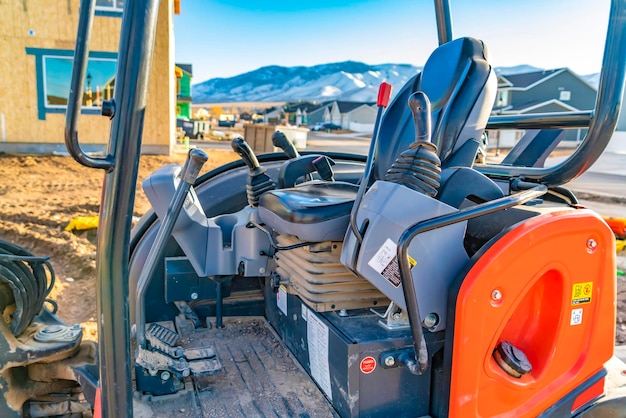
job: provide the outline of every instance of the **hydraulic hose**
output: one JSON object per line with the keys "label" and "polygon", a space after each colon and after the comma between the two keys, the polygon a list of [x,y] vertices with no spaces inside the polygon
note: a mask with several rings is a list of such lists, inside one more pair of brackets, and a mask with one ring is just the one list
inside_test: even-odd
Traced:
{"label": "hydraulic hose", "polygon": [[[21,247],[0,239],[0,312],[4,313],[7,307],[15,305],[10,327],[13,334],[17,336],[23,332],[42,309],[48,295],[54,285],[55,275],[47,257],[37,257]],[[50,279],[49,281],[45,270],[49,272]]]}

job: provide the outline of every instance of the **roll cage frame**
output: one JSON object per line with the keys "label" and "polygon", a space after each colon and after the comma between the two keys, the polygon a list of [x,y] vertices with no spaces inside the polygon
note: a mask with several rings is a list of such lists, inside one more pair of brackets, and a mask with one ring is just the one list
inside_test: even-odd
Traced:
{"label": "roll cage frame", "polygon": [[[110,117],[112,122],[107,154],[103,157],[91,157],[82,150],[78,140],[77,126],[80,113],[83,84],[95,7],[95,0],[81,0],[73,70],[66,118],[65,141],[68,151],[76,161],[88,167],[103,169],[105,173],[98,231],[96,264],[98,333],[99,337],[98,351],[102,417],[117,416],[133,417],[132,365],[129,311],[128,266],[131,223],[138,170],[149,75],[154,45],[159,0],[135,0],[126,2],[123,10],[114,98],[103,105],[103,114]],[[550,187],[560,186],[584,173],[599,157],[610,140],[616,126],[624,90],[626,57],[626,0],[611,0],[606,39],[595,108],[591,111],[521,115],[491,115],[487,129],[543,129],[588,128],[587,134],[575,151],[561,163],[546,168],[493,165],[476,167],[484,174],[493,178],[520,179]],[[451,13],[449,0],[434,0],[439,44],[453,40]]]}

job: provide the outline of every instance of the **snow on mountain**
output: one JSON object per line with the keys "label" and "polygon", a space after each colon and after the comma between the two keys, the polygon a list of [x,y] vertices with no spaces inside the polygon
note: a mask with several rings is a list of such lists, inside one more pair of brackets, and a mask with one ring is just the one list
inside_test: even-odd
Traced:
{"label": "snow on mountain", "polygon": [[497,67],[494,69],[497,75],[512,75],[517,74],[528,73],[543,70],[540,68],[525,64],[520,65],[507,67]]}
{"label": "snow on mountain", "polygon": [[[308,67],[302,66],[293,67],[269,66],[229,78],[216,78],[192,85],[193,103],[248,102],[310,101],[319,102],[334,100],[368,102],[375,102],[379,86],[382,80],[392,84],[394,93],[399,91],[406,81],[422,68],[407,64],[387,64],[373,65],[352,61],[345,61]],[[517,65],[519,66],[494,68],[497,74],[508,75],[537,71],[542,69],[528,65]],[[588,83],[597,87],[597,75],[582,76]]]}
{"label": "snow on mountain", "polygon": [[350,61],[307,67],[290,67],[270,66],[229,78],[215,78],[192,86],[192,94],[195,103],[267,101],[297,101],[301,100],[316,101],[340,100],[347,101],[375,101],[379,85],[382,81],[386,81],[398,89],[421,68],[406,64],[391,64],[371,65]]}

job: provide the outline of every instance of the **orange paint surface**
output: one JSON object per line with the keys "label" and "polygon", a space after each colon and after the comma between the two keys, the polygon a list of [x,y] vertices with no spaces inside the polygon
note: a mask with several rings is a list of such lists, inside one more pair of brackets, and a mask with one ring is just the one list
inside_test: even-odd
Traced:
{"label": "orange paint surface", "polygon": [[[591,211],[571,209],[537,216],[522,223],[503,236],[488,249],[467,274],[458,294],[454,334],[450,410],[450,417],[534,417],[555,403],[601,369],[613,353],[615,314],[615,270],[614,237],[602,219]],[[514,378],[502,370],[491,355],[500,341],[508,341],[525,353],[533,367],[532,371],[520,378]],[[503,296],[498,301],[491,297],[495,289]]]}

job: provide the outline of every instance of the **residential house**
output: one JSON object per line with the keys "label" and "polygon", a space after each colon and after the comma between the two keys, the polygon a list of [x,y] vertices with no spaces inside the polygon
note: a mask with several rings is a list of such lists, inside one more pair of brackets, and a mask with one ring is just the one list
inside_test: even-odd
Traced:
{"label": "residential house", "polygon": [[310,126],[314,125],[318,123],[332,123],[337,125],[341,125],[341,114],[338,106],[336,101],[332,101],[319,104],[317,108],[308,111],[308,123]]}
{"label": "residential house", "polygon": [[332,123],[340,126],[344,129],[359,132],[372,132],[377,112],[371,103],[340,101],[330,101],[319,104],[310,103],[306,102],[286,105],[283,109],[288,118],[289,123],[295,125],[307,125],[311,126],[320,123]]}
{"label": "residential house", "polygon": [[313,125],[317,123],[332,123],[340,126],[344,129],[359,132],[372,132],[377,112],[370,103],[342,101],[332,101],[323,103],[316,108],[309,111],[309,124]]}
{"label": "residential house", "polygon": [[357,132],[373,132],[377,111],[372,107],[372,103],[354,102],[336,101],[341,117],[341,124],[342,128]]}
{"label": "residential house", "polygon": [[[282,108],[287,122],[292,125],[300,126],[303,125],[312,125],[319,122],[324,122],[319,118],[320,113],[318,112],[325,104],[306,102],[300,102],[296,103],[288,103]],[[314,114],[315,120],[311,121],[311,114]]]}
{"label": "residential house", "polygon": [[269,124],[277,124],[281,122],[281,119],[283,112],[282,108],[278,107],[270,107],[265,110],[263,114],[263,119],[264,123]]}
{"label": "residential house", "polygon": [[176,104],[176,116],[191,119],[192,115],[192,98],[191,91],[192,69],[192,64],[182,64],[178,63],[175,65],[176,87],[176,93],[177,97]]}
{"label": "residential house", "polygon": [[[79,9],[79,0],[41,2],[0,1],[0,71],[3,75],[0,79],[0,152],[24,152],[45,153],[65,151],[64,139],[65,113],[68,100]],[[125,2],[121,0],[97,0],[83,94],[81,116],[78,127],[79,137],[84,150],[88,152],[106,151],[111,121],[100,115],[102,102],[112,97],[114,93],[122,10]],[[159,5],[156,35],[143,133],[143,152],[169,154],[173,148],[175,123],[175,83],[173,55],[173,16],[174,0],[163,0]]]}
{"label": "residential house", "polygon": [[[596,90],[583,79],[567,68],[536,71],[525,73],[498,76],[498,91],[494,105],[493,113],[505,115],[592,110],[595,106]],[[491,144],[497,143],[499,147],[512,147],[523,135],[523,131],[510,130],[490,132],[490,140]],[[585,130],[581,129],[566,130],[564,137],[565,141],[578,141],[584,138]]]}

